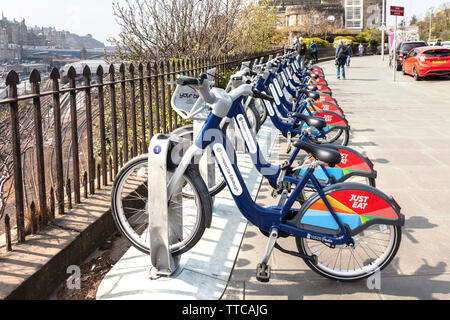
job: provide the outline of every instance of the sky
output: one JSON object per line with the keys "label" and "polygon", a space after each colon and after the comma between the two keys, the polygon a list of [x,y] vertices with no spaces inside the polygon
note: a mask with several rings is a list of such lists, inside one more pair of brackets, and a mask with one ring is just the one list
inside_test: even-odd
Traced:
{"label": "sky", "polygon": [[[92,34],[96,39],[101,41],[108,45],[107,39],[118,35],[121,29],[116,22],[113,13],[111,0],[17,0],[13,1],[7,0],[0,0],[0,8],[10,20],[15,19],[20,21],[25,18],[27,26],[39,26],[48,27],[52,26],[59,30],[64,30],[81,35]],[[423,18],[428,8],[432,6],[437,7],[441,4],[450,0],[387,0],[387,6],[394,5],[405,7],[405,19],[408,23],[413,15]],[[393,19],[387,18],[388,25],[393,25]],[[117,0],[114,2],[124,3],[124,0]]]}
{"label": "sky", "polygon": [[[395,18],[389,17],[390,12],[389,11],[389,6],[403,6],[405,9],[405,21],[408,22],[410,21],[413,15],[415,15],[421,20],[425,17],[426,13],[430,7],[436,8],[445,3],[450,3],[450,0],[386,0],[387,6],[387,25],[392,27],[395,23]],[[400,16],[398,21],[401,20]]]}
{"label": "sky", "polygon": [[[112,0],[12,0],[0,0],[0,9],[9,20],[15,19],[19,21],[25,18],[27,26],[54,27],[58,30],[64,30],[81,35],[92,34],[94,38],[105,43],[105,45],[110,45],[105,41],[110,37],[119,35],[120,28],[113,17]],[[123,0],[116,0],[115,2],[123,3]]]}

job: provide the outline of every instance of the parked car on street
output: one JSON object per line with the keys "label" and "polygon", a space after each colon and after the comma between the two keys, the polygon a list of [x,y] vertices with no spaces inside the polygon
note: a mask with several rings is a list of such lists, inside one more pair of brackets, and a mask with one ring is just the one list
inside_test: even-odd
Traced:
{"label": "parked car on street", "polygon": [[415,80],[418,81],[427,76],[436,75],[450,75],[450,49],[440,46],[431,46],[427,47],[419,47],[410,51],[405,58],[402,64],[402,68],[403,74],[408,74],[414,76]]}
{"label": "parked car on street", "polygon": [[441,43],[441,46],[446,48],[450,48],[450,41],[445,41]]}
{"label": "parked car on street", "polygon": [[397,63],[397,71],[403,70],[402,69],[402,63],[404,60],[407,54],[413,49],[420,47],[425,47],[428,45],[423,41],[410,41],[406,42],[400,42],[400,43],[397,49],[397,57],[396,55]]}

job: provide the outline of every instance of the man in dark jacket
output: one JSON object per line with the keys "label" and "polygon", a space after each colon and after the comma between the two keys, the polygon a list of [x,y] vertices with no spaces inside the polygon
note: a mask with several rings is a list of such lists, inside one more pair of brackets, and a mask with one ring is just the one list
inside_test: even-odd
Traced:
{"label": "man in dark jacket", "polygon": [[337,79],[341,79],[341,69],[342,71],[342,77],[345,81],[346,78],[345,73],[345,66],[347,59],[348,54],[347,49],[343,42],[343,40],[339,40],[338,46],[337,46],[335,58],[336,58],[337,74]]}
{"label": "man in dark jacket", "polygon": [[303,42],[303,38],[301,36],[298,40],[296,47],[296,50],[299,55],[299,61],[301,69],[302,71],[304,68],[306,53],[307,50],[306,43]]}

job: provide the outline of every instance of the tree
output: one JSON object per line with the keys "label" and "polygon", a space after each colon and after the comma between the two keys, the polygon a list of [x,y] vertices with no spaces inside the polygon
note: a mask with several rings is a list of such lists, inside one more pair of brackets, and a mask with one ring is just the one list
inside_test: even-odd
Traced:
{"label": "tree", "polygon": [[[428,11],[426,17],[423,21],[419,21],[417,24],[419,27],[419,31],[421,39],[428,39],[431,35],[431,38],[438,38],[442,40],[448,40],[448,35],[450,28],[450,3],[445,3],[436,10],[432,8]],[[432,19],[430,23],[430,15]],[[430,29],[430,25],[431,23],[431,31]]]}
{"label": "tree", "polygon": [[230,40],[229,34],[235,25],[241,6],[241,0],[136,0],[131,2],[126,0],[124,5],[113,3],[114,14],[122,30],[117,38],[110,41],[119,48],[114,58],[118,60],[146,61],[173,58],[212,56],[233,50],[233,45]]}
{"label": "tree", "polygon": [[418,23],[418,19],[416,15],[413,15],[410,21],[410,25],[416,25]]}
{"label": "tree", "polygon": [[233,53],[262,51],[270,49],[288,39],[276,28],[279,21],[276,13],[276,9],[269,6],[273,1],[264,0],[257,4],[251,3],[242,9],[237,20],[238,20],[231,33],[230,40],[234,47]]}

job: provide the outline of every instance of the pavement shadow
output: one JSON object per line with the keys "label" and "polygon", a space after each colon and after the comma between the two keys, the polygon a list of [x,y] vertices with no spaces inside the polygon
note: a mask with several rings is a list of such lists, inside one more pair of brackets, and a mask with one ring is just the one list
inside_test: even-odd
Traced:
{"label": "pavement shadow", "polygon": [[259,283],[254,276],[255,270],[251,267],[254,263],[247,260],[238,261],[237,266],[243,267],[250,266],[234,272],[234,277],[243,283],[242,287],[243,295],[246,299],[254,299],[262,296],[266,299],[285,299],[293,300],[316,299],[345,299],[347,295],[358,300],[399,299],[435,300],[434,294],[449,294],[450,281],[436,280],[436,277],[447,273],[447,263],[442,261],[433,266],[424,258],[422,263],[413,274],[409,275],[402,274],[399,269],[399,262],[401,258],[395,258],[386,271],[381,273],[379,289],[370,289],[371,280],[364,280],[348,283],[335,281],[321,277],[311,270],[300,270],[285,268],[281,270],[272,270],[272,281],[268,284]]}
{"label": "pavement shadow", "polygon": [[365,129],[352,129],[353,132],[375,132],[375,129],[372,129],[369,128]]}
{"label": "pavement shadow", "polygon": [[380,81],[380,79],[359,79],[347,78],[346,81],[360,81],[371,82]]}
{"label": "pavement shadow", "polygon": [[389,164],[390,162],[389,160],[380,158],[381,159],[372,159],[370,160],[374,163],[383,164]]}
{"label": "pavement shadow", "polygon": [[403,231],[403,233],[412,243],[417,244],[420,242],[412,235],[415,233],[415,230],[433,229],[439,227],[437,224],[434,224],[430,222],[427,218],[418,216],[417,217],[413,217],[409,218],[406,222],[406,225]]}
{"label": "pavement shadow", "polygon": [[428,82],[446,82],[450,81],[450,76],[431,76],[423,78],[422,79],[421,81]]}
{"label": "pavement shadow", "polygon": [[[449,294],[450,282],[435,279],[440,276],[447,273],[447,263],[443,261],[431,264],[425,259],[412,274],[404,275],[399,265],[402,257],[398,255],[380,275],[380,289],[370,289],[371,282],[365,280],[349,283],[339,282],[323,278],[304,265],[290,266],[283,266],[272,270],[272,281],[268,284],[260,284],[255,278],[254,262],[247,259],[239,259],[236,264],[239,269],[235,270],[233,274],[234,279],[240,279],[229,284],[235,287],[239,282],[239,290],[246,299],[258,298],[262,296],[275,299],[286,298],[290,300],[319,299],[336,299],[350,297],[357,299],[367,300],[382,299],[410,299],[431,300],[435,299],[434,294]],[[426,218],[418,216],[407,219],[403,234],[414,243],[420,242],[412,236],[416,230],[433,229],[439,226],[432,223]],[[240,250],[249,251],[255,250],[253,245],[244,245]],[[244,237],[253,238],[258,234],[250,231]],[[300,264],[304,262],[299,258]]]}

